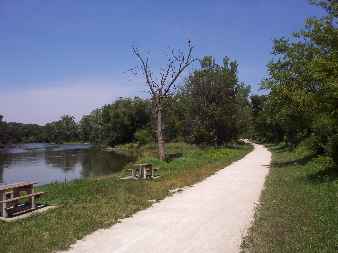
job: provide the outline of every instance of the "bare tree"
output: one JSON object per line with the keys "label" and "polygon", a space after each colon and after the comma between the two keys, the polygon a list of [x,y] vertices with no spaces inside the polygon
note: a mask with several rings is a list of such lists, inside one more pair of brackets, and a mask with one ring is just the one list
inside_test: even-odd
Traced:
{"label": "bare tree", "polygon": [[156,131],[158,146],[160,160],[165,160],[165,141],[164,137],[163,114],[164,101],[166,97],[170,96],[175,86],[175,83],[177,80],[187,67],[193,63],[195,59],[192,56],[193,47],[190,41],[189,41],[185,52],[178,50],[172,50],[168,57],[168,61],[167,65],[163,68],[161,68],[158,79],[155,78],[151,69],[148,56],[142,54],[138,48],[134,47],[132,49],[133,53],[137,58],[139,62],[139,66],[136,70],[137,72],[141,72],[145,79],[148,88],[152,98],[152,103],[154,115],[156,119]]}

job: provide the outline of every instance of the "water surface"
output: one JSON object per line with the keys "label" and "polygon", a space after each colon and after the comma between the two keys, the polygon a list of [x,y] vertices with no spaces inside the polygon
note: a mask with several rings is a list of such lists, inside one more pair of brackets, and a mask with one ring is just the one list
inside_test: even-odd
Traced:
{"label": "water surface", "polygon": [[103,151],[88,144],[50,144],[32,143],[12,146],[5,150],[0,152],[0,183],[11,183],[19,181],[37,181],[39,185],[55,182],[63,182],[81,178],[108,175],[120,171],[131,159],[131,157],[113,152]]}

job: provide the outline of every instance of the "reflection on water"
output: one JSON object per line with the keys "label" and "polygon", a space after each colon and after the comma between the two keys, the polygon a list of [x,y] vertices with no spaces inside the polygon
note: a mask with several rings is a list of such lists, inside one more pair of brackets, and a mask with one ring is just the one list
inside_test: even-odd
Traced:
{"label": "reflection on water", "polygon": [[132,158],[113,152],[106,152],[95,148],[87,144],[65,144],[61,145],[43,144],[24,144],[11,147],[4,152],[0,153],[0,183],[10,183],[20,181],[36,181],[40,184],[44,184],[57,181],[60,182],[67,181],[84,177],[89,177],[107,175],[121,170]]}

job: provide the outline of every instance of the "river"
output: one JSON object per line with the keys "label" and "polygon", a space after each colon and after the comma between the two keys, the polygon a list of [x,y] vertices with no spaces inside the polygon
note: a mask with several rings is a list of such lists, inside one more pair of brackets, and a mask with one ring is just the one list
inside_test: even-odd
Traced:
{"label": "river", "polygon": [[82,178],[108,175],[122,170],[127,163],[131,161],[131,157],[114,152],[109,152],[101,150],[89,144],[59,144],[33,143],[29,144],[14,145],[0,152],[0,183],[11,183],[19,181],[36,181],[40,185],[47,184],[53,182],[62,182]]}

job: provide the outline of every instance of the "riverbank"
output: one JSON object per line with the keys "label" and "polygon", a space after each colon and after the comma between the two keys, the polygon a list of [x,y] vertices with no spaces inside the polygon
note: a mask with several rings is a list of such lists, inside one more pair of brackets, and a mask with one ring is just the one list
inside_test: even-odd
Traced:
{"label": "riverbank", "polygon": [[265,189],[262,194],[260,204],[257,208],[253,225],[242,244],[243,252],[271,253],[318,252],[337,252],[338,248],[338,235],[337,231],[338,225],[338,201],[337,197],[338,191],[338,172],[337,168],[333,168],[327,157],[315,156],[305,145],[301,145],[294,150],[288,150],[286,146],[280,145],[269,146],[273,154],[273,160],[269,175],[265,184]]}
{"label": "riverbank", "polygon": [[60,207],[44,214],[10,224],[0,223],[0,244],[4,252],[50,252],[57,250],[65,249],[77,240],[94,231],[101,228],[106,228],[116,223],[122,218],[128,217],[138,211],[151,206],[154,200],[160,200],[169,195],[169,190],[186,186],[198,182],[234,161],[240,159],[253,148],[248,145],[240,145],[232,147],[214,148],[201,148],[182,143],[174,143],[167,146],[168,153],[172,154],[170,161],[166,162],[159,161],[155,156],[156,150],[150,146],[141,151],[145,154],[140,158],[139,162],[150,162],[160,169],[161,178],[153,181],[133,181],[118,180],[121,176],[125,175],[126,171],[105,177],[79,180],[67,183],[49,184],[38,189],[49,193],[41,200]]}

